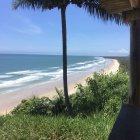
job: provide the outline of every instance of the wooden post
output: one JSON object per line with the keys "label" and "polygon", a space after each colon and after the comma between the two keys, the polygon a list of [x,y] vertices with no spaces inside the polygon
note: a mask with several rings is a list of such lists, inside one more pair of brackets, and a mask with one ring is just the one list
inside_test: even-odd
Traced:
{"label": "wooden post", "polygon": [[130,87],[129,100],[129,104],[126,104],[122,105],[122,107],[118,116],[111,132],[109,136],[108,140],[140,140],[140,97],[140,20],[138,14],[139,16],[139,12],[134,10],[130,12],[127,12],[126,14],[126,18],[127,20],[130,24]]}
{"label": "wooden post", "polygon": [[130,70],[131,68],[130,76],[131,86],[129,98],[129,103],[136,106],[140,106],[140,20],[133,20],[135,21],[131,21],[130,38],[131,43],[130,44]]}
{"label": "wooden post", "polygon": [[123,105],[114,125],[112,130],[109,136],[108,140],[140,140],[140,99],[140,20],[131,20],[130,25],[130,37],[131,41],[130,50],[130,59],[131,69],[130,76],[131,86],[129,98],[129,104],[125,104]]}

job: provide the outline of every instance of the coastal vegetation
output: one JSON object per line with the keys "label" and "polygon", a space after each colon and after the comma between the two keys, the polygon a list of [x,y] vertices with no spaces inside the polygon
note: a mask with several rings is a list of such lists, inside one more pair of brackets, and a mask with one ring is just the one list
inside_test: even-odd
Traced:
{"label": "coastal vegetation", "polygon": [[128,56],[126,57],[105,57],[103,58],[116,59],[119,61],[120,65],[120,67],[121,71],[126,72],[130,72],[130,66],[129,61],[129,57]]}
{"label": "coastal vegetation", "polygon": [[120,63],[120,69],[117,74],[104,75],[100,74],[95,74],[94,77],[88,78],[85,86],[80,84],[75,87],[77,88],[76,93],[70,96],[70,99],[74,113],[74,117],[70,117],[67,113],[67,110],[64,98],[63,91],[56,90],[59,96],[53,99],[49,99],[46,97],[41,98],[35,97],[25,100],[20,104],[12,111],[10,115],[0,117],[0,140],[11,139],[23,139],[30,140],[34,139],[49,140],[94,140],[92,139],[99,140],[106,140],[109,134],[121,106],[121,104],[127,102],[129,80],[127,67],[128,63],[127,64],[127,59],[122,61],[123,57],[122,59],[118,59]]}
{"label": "coastal vegetation", "polygon": [[[125,73],[119,72],[115,75],[111,74],[108,76],[109,75],[98,74],[94,74],[94,76],[90,78],[88,78],[86,82],[86,86],[79,84],[76,87],[76,93],[72,94],[70,97],[71,104],[73,109],[74,115],[80,115],[84,116],[92,113],[97,113],[103,111],[108,114],[108,113],[113,114],[114,112],[118,112],[121,102],[125,102],[127,98],[128,81],[128,77]],[[64,96],[63,95],[63,91],[56,90],[59,96],[54,98],[52,100],[47,97],[37,98],[39,97],[34,97],[30,99],[24,100],[12,111],[12,114],[21,114],[36,115],[40,115],[55,116],[60,114],[67,115],[67,108],[65,104]]]}

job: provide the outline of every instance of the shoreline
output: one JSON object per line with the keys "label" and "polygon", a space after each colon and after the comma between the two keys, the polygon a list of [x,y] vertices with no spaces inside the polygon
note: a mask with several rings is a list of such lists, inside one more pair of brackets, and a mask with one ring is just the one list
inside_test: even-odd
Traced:
{"label": "shoreline", "polygon": [[[0,115],[4,115],[9,113],[15,107],[24,99],[26,99],[30,98],[34,96],[41,97],[45,96],[51,98],[52,98],[57,95],[57,94],[54,88],[56,84],[58,89],[62,89],[63,86],[62,79],[56,79],[58,80],[48,82],[41,84],[36,85],[29,87],[28,87],[24,89],[7,94],[0,94]],[[69,95],[74,93],[76,91],[75,87],[77,83],[84,84],[85,86],[86,80],[89,77],[93,77],[94,73],[92,70],[89,74],[89,72],[84,75],[81,73],[82,74],[78,76],[79,73],[75,74],[69,76],[68,83],[68,85]],[[108,74],[112,73],[115,74],[119,69],[119,63],[117,60],[113,59],[108,59],[111,60],[111,64],[110,64],[97,72],[97,73]]]}

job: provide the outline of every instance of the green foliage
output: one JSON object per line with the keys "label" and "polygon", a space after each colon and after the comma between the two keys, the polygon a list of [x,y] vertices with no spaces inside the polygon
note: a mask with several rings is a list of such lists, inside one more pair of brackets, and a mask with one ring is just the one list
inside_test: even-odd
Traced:
{"label": "green foliage", "polygon": [[86,86],[79,84],[77,85],[77,89],[76,93],[70,96],[70,98],[74,112],[76,116],[73,118],[66,116],[66,105],[65,107],[63,92],[56,89],[58,96],[51,100],[46,97],[40,98],[35,97],[31,99],[25,100],[14,109],[11,116],[6,116],[0,117],[0,140],[39,140],[37,139],[44,140],[101,140],[105,140],[107,139],[116,118],[118,112],[122,103],[127,101],[128,82],[128,74],[120,72],[114,75],[108,75],[110,76],[105,75],[95,74],[92,78],[88,78],[86,82]]}
{"label": "green foliage", "polygon": [[108,116],[109,114],[111,116],[112,115],[113,116],[119,113],[120,108],[121,108],[122,101],[118,96],[114,96],[112,97],[108,100],[109,101],[105,103],[107,104],[105,104],[103,112],[105,113],[103,114]]}
{"label": "green foliage", "polygon": [[52,111],[54,115],[62,114],[66,114],[67,112],[67,108],[65,104],[65,102],[64,95],[62,90],[58,90],[56,87],[56,91],[58,95],[59,96],[55,97],[52,101],[51,99],[53,106],[51,109],[51,111]]}
{"label": "green foliage", "polygon": [[118,62],[119,60],[120,65],[120,69],[125,72],[130,72],[130,66],[129,61],[129,57],[125,57],[123,58],[117,58]]}
{"label": "green foliage", "polygon": [[[95,74],[92,78],[88,78],[86,82],[86,86],[84,86],[80,84],[77,85],[77,88],[76,93],[70,96],[70,100],[72,104],[73,110],[75,115],[85,115],[98,112],[103,111],[106,113],[113,114],[117,112],[122,102],[126,102],[127,101],[128,81],[128,75],[125,73],[120,72],[114,75],[112,74],[108,76],[109,75]],[[24,100],[12,111],[12,114],[21,114],[42,115],[48,115],[50,116],[62,114],[68,115],[66,113],[67,111],[63,94],[63,92],[56,89],[56,91],[58,94],[58,96],[51,100],[50,99],[46,97],[40,98],[35,97],[30,99]]]}
{"label": "green foliage", "polygon": [[120,69],[122,72],[126,72],[129,73],[130,71],[129,57],[104,57],[106,58],[113,59],[117,59],[120,64]]}
{"label": "green foliage", "polygon": [[85,118],[77,117],[73,118],[61,116],[53,117],[34,116],[26,115],[18,115],[12,116],[0,117],[0,120],[4,120],[2,124],[0,122],[0,140],[107,140],[108,135],[112,127],[115,117],[106,117],[105,118],[103,114],[95,114]]}
{"label": "green foliage", "polygon": [[[94,97],[89,95],[91,94],[86,94],[84,91],[83,94],[80,90],[82,89],[79,89],[79,93],[78,91],[75,95],[71,96],[71,101],[74,113],[77,114],[86,114],[91,112],[91,109],[93,112],[94,107],[94,103],[92,97]],[[82,85],[78,85],[78,88],[83,88]],[[79,87],[80,86],[82,87]]]}
{"label": "green foliage", "polygon": [[33,97],[33,98],[25,100],[22,101],[21,104],[20,104],[11,112],[14,114],[20,113],[21,114],[25,114],[40,115],[51,115],[50,108],[52,108],[53,105],[51,100],[49,98],[45,97],[41,98]]}
{"label": "green foliage", "polygon": [[[118,111],[120,106],[122,102],[126,102],[127,101],[128,83],[128,75],[125,73],[120,72],[115,75],[105,75],[95,74],[93,78],[88,78],[87,81],[87,86],[77,85],[77,91],[75,95],[73,95],[72,100],[73,107],[75,112],[80,113],[88,113],[93,112],[95,113],[103,110],[108,112],[109,108],[110,110],[109,112],[115,113],[112,111]],[[117,109],[118,110],[112,109],[112,108],[112,107]],[[108,109],[103,109],[106,108]]]}
{"label": "green foliage", "polygon": [[61,114],[61,113],[66,114],[66,106],[64,100],[63,92],[58,90],[57,88],[56,91],[58,94],[59,95],[52,100],[47,97],[43,97],[41,98],[35,97],[25,100],[24,100],[10,113],[15,114],[24,114],[28,115],[26,114],[35,115],[49,115],[49,116]]}

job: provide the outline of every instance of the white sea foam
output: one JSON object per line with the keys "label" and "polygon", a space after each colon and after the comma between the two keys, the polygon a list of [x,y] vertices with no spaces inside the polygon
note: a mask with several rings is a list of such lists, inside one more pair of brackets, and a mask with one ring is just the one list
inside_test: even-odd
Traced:
{"label": "white sea foam", "polygon": [[94,57],[94,59],[98,60],[105,59],[103,57]]}
{"label": "white sea foam", "polygon": [[[50,79],[55,79],[60,78],[63,74],[63,69],[58,69],[58,70],[54,72],[49,72],[48,75],[49,76],[53,77]],[[68,75],[70,73],[68,68]]]}
{"label": "white sea foam", "polygon": [[83,64],[83,65],[71,68],[68,69],[71,71],[78,70],[82,70],[91,68],[96,66],[100,64],[97,62],[91,61],[89,61]]}
{"label": "white sea foam", "polygon": [[30,82],[37,80],[39,80],[45,77],[49,77],[49,76],[53,78],[53,79],[56,78],[60,78],[58,77],[62,76],[63,70],[61,69],[56,70],[58,71],[50,72],[43,72],[35,70],[33,71],[28,71],[30,70],[24,71],[20,71],[8,73],[9,74],[17,75],[21,74],[25,75],[24,77],[13,80],[5,81],[1,81],[0,84],[0,88],[16,87],[22,86],[22,85],[27,83]]}
{"label": "white sea foam", "polygon": [[75,67],[69,67],[68,71],[69,69],[69,71],[80,70],[84,70],[85,68],[85,70],[96,66],[99,65],[103,64],[107,61],[103,58],[101,57],[96,57],[97,60],[90,61],[80,62],[75,64]]}
{"label": "white sea foam", "polygon": [[95,59],[91,61],[79,62],[75,64],[68,66],[68,68],[75,67],[77,66],[78,68],[80,64],[81,65],[82,65],[86,67],[86,65],[91,64],[91,63],[95,65],[103,63],[106,61],[103,57],[95,57]]}
{"label": "white sea foam", "polygon": [[34,75],[37,76],[49,76],[49,73],[47,72],[35,72],[37,73],[32,73],[29,75],[34,76]]}
{"label": "white sea foam", "polygon": [[17,75],[28,74],[32,74],[37,72],[41,72],[38,70],[26,70],[24,71],[19,71],[6,73],[6,74],[11,75]]}
{"label": "white sea foam", "polygon": [[[6,78],[15,77],[15,79],[16,80],[3,81],[2,79],[0,82],[0,89],[14,87],[19,87],[30,82],[37,81],[41,81],[39,80],[46,79],[48,76],[50,80],[53,79],[59,78],[63,76],[63,70],[58,67],[50,67],[52,68],[48,68],[48,70],[32,70],[18,71],[6,73],[5,75],[0,75],[0,78]],[[79,62],[75,64],[71,65],[68,66],[68,74],[73,72],[77,70],[77,71],[89,69],[96,67],[97,65],[101,65],[107,61],[105,59],[101,57],[97,57],[95,60],[91,61]],[[24,76],[17,79],[16,76],[19,76],[17,75],[20,75]]]}
{"label": "white sea foam", "polygon": [[97,63],[102,64],[106,62],[106,60],[104,59],[102,60],[101,60]]}
{"label": "white sea foam", "polygon": [[48,68],[51,69],[58,69],[60,67],[50,67],[52,68]]}
{"label": "white sea foam", "polygon": [[75,63],[78,65],[82,65],[87,63],[88,61],[84,62]]}
{"label": "white sea foam", "polygon": [[0,78],[8,78],[13,77],[13,75],[0,75]]}
{"label": "white sea foam", "polygon": [[90,68],[94,66],[96,64],[92,63],[94,64],[88,64],[83,66],[72,68],[68,69],[72,71],[77,70],[82,70]]}
{"label": "white sea foam", "polygon": [[95,62],[93,61],[86,61],[84,62],[79,62],[75,64],[67,66],[69,67],[67,68],[74,67],[81,65],[84,65]]}
{"label": "white sea foam", "polygon": [[58,78],[62,76],[63,72],[63,70],[61,69],[59,69],[55,72],[49,72],[48,75],[52,77],[54,80],[54,78]]}
{"label": "white sea foam", "polygon": [[42,78],[42,76],[38,76],[34,75],[35,76],[28,76],[21,78],[13,80],[5,81],[4,80],[1,84],[0,82],[0,88],[14,87],[20,86],[21,85],[27,82],[30,82],[36,80],[40,80],[38,79]]}

